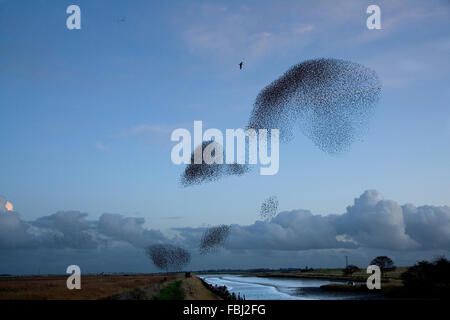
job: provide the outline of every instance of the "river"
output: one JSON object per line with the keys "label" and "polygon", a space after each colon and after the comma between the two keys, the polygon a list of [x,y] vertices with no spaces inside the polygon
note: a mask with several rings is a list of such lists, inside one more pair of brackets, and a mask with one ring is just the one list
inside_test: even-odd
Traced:
{"label": "river", "polygon": [[222,286],[225,285],[230,293],[240,294],[241,296],[245,296],[245,300],[331,300],[352,299],[350,300],[372,299],[377,297],[371,295],[348,292],[332,292],[320,289],[321,285],[336,283],[343,283],[342,281],[317,279],[297,278],[289,278],[259,277],[245,276],[226,274],[210,274],[199,276],[209,284]]}

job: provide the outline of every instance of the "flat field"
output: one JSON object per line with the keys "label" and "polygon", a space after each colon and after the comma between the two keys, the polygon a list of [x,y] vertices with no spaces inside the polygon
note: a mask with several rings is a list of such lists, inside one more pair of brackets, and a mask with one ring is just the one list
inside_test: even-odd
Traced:
{"label": "flat field", "polygon": [[186,300],[219,300],[220,298],[206,288],[198,277],[193,274],[189,278],[185,278],[183,273],[166,275],[162,274],[134,274],[128,275],[124,274],[104,275],[82,275],[81,280],[81,290],[71,290],[67,289],[66,281],[69,275],[29,276],[24,276],[0,277],[0,300],[97,300],[101,299],[122,300],[143,300],[164,299],[172,296],[167,294],[176,282],[181,293],[175,299],[181,297]]}
{"label": "flat field", "polygon": [[172,280],[176,279],[176,275],[146,274],[140,274],[138,275],[86,275],[81,277],[81,290],[71,290],[67,289],[66,282],[69,275],[41,276],[0,277],[0,300],[90,300],[116,298],[122,293],[132,291],[138,288],[142,288],[148,291],[154,291],[158,293],[162,287]]}

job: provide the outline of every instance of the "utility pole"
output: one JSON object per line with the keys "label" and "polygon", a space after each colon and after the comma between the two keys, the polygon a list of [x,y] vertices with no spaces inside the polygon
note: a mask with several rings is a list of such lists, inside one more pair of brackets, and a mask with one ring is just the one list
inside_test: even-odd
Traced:
{"label": "utility pole", "polygon": [[348,256],[345,256],[346,263],[346,267],[348,267]]}

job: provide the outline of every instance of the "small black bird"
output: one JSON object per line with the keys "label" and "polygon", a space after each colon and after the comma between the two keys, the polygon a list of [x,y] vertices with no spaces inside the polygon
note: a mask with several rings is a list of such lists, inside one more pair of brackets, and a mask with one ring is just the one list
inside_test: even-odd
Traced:
{"label": "small black bird", "polygon": [[241,61],[239,64],[240,70],[241,70],[243,66],[243,62]]}

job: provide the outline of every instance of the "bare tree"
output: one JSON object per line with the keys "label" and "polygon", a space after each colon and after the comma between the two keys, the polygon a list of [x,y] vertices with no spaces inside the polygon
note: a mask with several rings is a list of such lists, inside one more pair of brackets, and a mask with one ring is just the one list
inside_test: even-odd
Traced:
{"label": "bare tree", "polygon": [[166,271],[167,274],[170,269],[176,271],[180,270],[190,262],[190,253],[187,251],[185,249],[168,244],[155,244],[157,245],[152,245],[146,248],[146,252],[149,258],[151,259],[155,266],[162,270]]}

